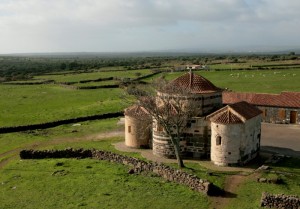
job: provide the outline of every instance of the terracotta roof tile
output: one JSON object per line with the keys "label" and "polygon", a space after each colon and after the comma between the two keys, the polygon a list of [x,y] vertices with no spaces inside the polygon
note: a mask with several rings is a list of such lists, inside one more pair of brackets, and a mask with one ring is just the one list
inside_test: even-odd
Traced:
{"label": "terracotta roof tile", "polygon": [[208,80],[201,76],[193,73],[191,72],[190,72],[181,76],[170,82],[170,85],[175,87],[189,90],[192,93],[210,93],[218,91],[222,90],[221,89],[217,87]]}
{"label": "terracotta roof tile", "polygon": [[261,106],[286,107],[293,108],[300,108],[300,92],[283,92],[280,94],[271,94],[253,93],[249,93],[227,92],[223,92],[222,99],[223,97],[223,103],[226,104],[230,104],[241,101],[245,101],[251,104]]}
{"label": "terracotta roof tile", "polygon": [[148,116],[148,113],[146,109],[138,105],[134,105],[132,106],[131,106],[125,109],[124,114],[128,116],[135,117],[143,117]]}
{"label": "terracotta roof tile", "polygon": [[216,117],[211,120],[212,121],[216,123],[225,124],[232,124],[241,123],[243,122],[240,118],[235,115],[228,109],[222,112]]}
{"label": "terracotta roof tile", "polygon": [[223,124],[230,124],[243,123],[246,121],[259,115],[262,113],[259,109],[252,105],[248,103],[243,101],[244,102],[233,103],[235,104],[228,105],[213,113],[207,116],[208,119],[213,122]]}

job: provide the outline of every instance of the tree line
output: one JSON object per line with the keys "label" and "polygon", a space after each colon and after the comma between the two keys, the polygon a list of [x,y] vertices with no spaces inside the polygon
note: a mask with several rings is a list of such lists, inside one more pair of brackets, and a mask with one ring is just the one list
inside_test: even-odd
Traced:
{"label": "tree line", "polygon": [[86,55],[62,56],[57,55],[55,56],[38,55],[6,56],[0,56],[0,81],[23,80],[32,78],[33,76],[48,73],[67,71],[84,71],[88,72],[96,69],[100,69],[104,67],[111,67],[120,66],[127,70],[144,69],[148,69],[164,67],[174,67],[174,65],[197,64],[214,64],[225,60],[232,63],[246,62],[253,59],[265,61],[296,60],[300,58],[294,51],[287,54],[265,55],[258,54],[260,55],[253,54],[249,55],[241,54],[227,54],[222,55],[214,54],[186,54],[174,53],[169,55],[167,54],[146,54],[122,56],[114,56],[114,54],[107,56]]}

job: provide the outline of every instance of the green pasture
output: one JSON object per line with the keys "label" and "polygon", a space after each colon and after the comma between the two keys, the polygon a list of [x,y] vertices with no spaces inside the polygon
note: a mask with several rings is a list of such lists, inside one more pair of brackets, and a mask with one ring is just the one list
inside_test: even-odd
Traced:
{"label": "green pasture", "polygon": [[[271,93],[279,93],[283,91],[300,91],[300,69],[296,69],[290,70],[244,70],[222,71],[200,71],[194,72],[203,76],[209,80],[218,87],[232,89],[230,90],[241,92]],[[174,79],[187,72],[175,72],[173,73],[163,74],[166,79],[170,80]]]}
{"label": "green pasture", "polygon": [[121,111],[125,106],[120,99],[120,95],[122,94],[123,90],[117,88],[113,89],[103,89],[83,90],[79,90],[64,88],[57,85],[24,85],[20,86],[16,85],[0,85],[0,126],[10,126],[30,124],[40,123],[77,117]]}
{"label": "green pasture", "polygon": [[97,86],[112,85],[117,84],[120,82],[116,80],[110,80],[108,81],[93,82],[83,83],[76,83],[72,85],[75,86],[82,87],[91,86]]}
{"label": "green pasture", "polygon": [[23,84],[30,83],[38,83],[43,82],[46,80],[42,79],[37,80],[39,79],[33,79],[31,80],[26,80],[16,81],[4,82],[7,84],[12,84],[25,83]]}
{"label": "green pasture", "polygon": [[67,208],[132,208],[183,208],[187,206],[190,208],[208,208],[209,204],[207,197],[201,194],[188,189],[184,186],[173,183],[167,182],[160,178],[155,176],[131,175],[127,173],[128,167],[103,161],[99,161],[88,159],[79,160],[73,159],[50,159],[48,160],[30,160],[14,161],[1,170],[0,175],[0,197],[1,207],[8,209],[16,209],[20,208],[25,209],[35,209],[42,208],[46,209]]}
{"label": "green pasture", "polygon": [[[0,197],[1,207],[6,209],[13,208],[89,208],[152,208],[177,208],[185,208],[188,204],[188,208],[212,208],[209,198],[182,185],[168,182],[153,174],[133,175],[128,174],[129,167],[112,163],[90,159],[79,160],[75,159],[20,160],[17,156],[19,151],[15,151],[7,156],[16,155],[6,166],[0,168]],[[141,158],[140,153],[125,153],[115,150],[113,144],[124,140],[123,136],[103,139],[96,139],[97,134],[117,130],[122,130],[123,126],[116,125],[118,119],[108,119],[104,120],[82,122],[80,126],[64,125],[49,129],[7,134],[0,134],[0,154],[20,148],[49,149],[64,149],[68,147],[76,148],[97,149],[111,151],[130,156]],[[230,198],[227,209],[235,209],[237,205],[244,209],[259,208],[259,202],[262,192],[293,194],[300,195],[300,173],[299,160],[291,158],[272,166],[271,170],[279,171],[285,174],[262,173],[258,175],[269,178],[278,175],[285,183],[277,185],[257,183],[255,178],[250,176],[239,186],[235,197]],[[185,171],[206,179],[223,189],[225,179],[236,172],[209,170],[200,162],[186,162]]]}
{"label": "green pasture", "polygon": [[231,70],[246,68],[253,68],[262,67],[266,68],[267,67],[278,68],[287,67],[285,68],[293,67],[297,67],[299,63],[298,61],[291,60],[271,61],[251,60],[245,60],[245,62],[241,59],[242,62],[232,63],[226,63],[226,60],[224,60],[224,63],[212,64],[210,65],[209,63],[208,65],[212,70],[216,69],[223,70]]}
{"label": "green pasture", "polygon": [[[123,90],[118,88],[110,89],[102,89],[82,90],[70,89],[55,85],[0,85],[0,94],[1,98],[0,105],[0,126],[9,126],[31,124],[70,118],[111,112],[122,111],[126,105],[120,100]],[[282,91],[300,91],[300,69],[292,70],[247,70],[243,71],[239,70],[227,71],[200,71],[194,72],[203,76],[219,87],[229,89],[240,92],[279,93]],[[172,73],[162,73],[144,80],[149,82],[161,76],[165,76],[169,80],[174,79],[187,72],[174,72]],[[115,84],[116,81],[104,81],[100,82],[80,83],[74,85],[76,86],[98,86]],[[84,74],[70,75],[75,77],[79,80],[85,80],[87,75],[94,76],[94,73],[88,73]],[[61,75],[60,76],[54,75],[61,79],[67,77],[65,81],[75,80],[69,77]],[[112,76],[111,72],[104,73],[110,73],[102,77],[108,77]],[[144,74],[148,74],[150,70],[143,70]],[[127,72],[116,71],[116,73],[125,73]],[[134,72],[130,75],[134,76]]]}
{"label": "green pasture", "polygon": [[228,64],[219,64],[209,65],[209,68],[212,70],[217,69],[226,70],[235,69],[246,68],[250,68],[251,66],[251,64],[249,63],[230,63]]}
{"label": "green pasture", "polygon": [[[41,143],[46,144],[54,139],[58,139],[62,141],[66,138],[75,138],[92,135],[100,133],[108,132],[114,130],[123,130],[123,128],[116,125],[118,118],[114,118],[110,119],[100,120],[80,122],[80,125],[74,126],[71,124],[62,125],[57,127],[46,129],[14,133],[0,134],[0,155],[13,150],[24,147],[27,147],[36,143]],[[68,145],[72,147],[73,143],[71,139]]]}
{"label": "green pasture", "polygon": [[261,173],[260,176],[270,179],[275,178],[279,178],[283,180],[283,184],[260,183],[256,182],[256,178],[250,178],[245,181],[238,189],[237,194],[237,198],[232,198],[232,200],[226,209],[231,209],[236,208],[237,204],[239,208],[250,209],[255,209],[260,208],[260,199],[263,192],[267,192],[273,194],[296,195],[300,197],[300,168],[299,159],[295,159],[287,159],[281,163],[277,164],[271,166],[271,171],[266,173]]}
{"label": "green pasture", "polygon": [[33,78],[40,80],[54,80],[57,82],[78,82],[82,80],[93,80],[101,78],[113,77],[120,78],[137,78],[137,74],[144,75],[150,74],[151,70],[146,69],[144,70],[137,70],[117,71],[103,71],[87,73],[79,73],[60,75],[46,75],[36,76]]}

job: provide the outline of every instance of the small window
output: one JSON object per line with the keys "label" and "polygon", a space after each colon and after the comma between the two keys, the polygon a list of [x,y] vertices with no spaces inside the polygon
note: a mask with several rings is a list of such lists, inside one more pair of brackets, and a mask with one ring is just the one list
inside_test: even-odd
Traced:
{"label": "small window", "polygon": [[228,152],[228,155],[231,155],[231,152]]}
{"label": "small window", "polygon": [[188,122],[186,126],[187,128],[191,128],[191,122]]}
{"label": "small window", "polygon": [[128,133],[131,133],[131,126],[128,126]]}
{"label": "small window", "polygon": [[221,145],[221,136],[217,136],[216,139],[216,145]]}
{"label": "small window", "polygon": [[199,132],[199,130],[194,130],[194,132]]}
{"label": "small window", "polygon": [[261,134],[258,134],[257,137],[257,139],[260,139],[261,138]]}

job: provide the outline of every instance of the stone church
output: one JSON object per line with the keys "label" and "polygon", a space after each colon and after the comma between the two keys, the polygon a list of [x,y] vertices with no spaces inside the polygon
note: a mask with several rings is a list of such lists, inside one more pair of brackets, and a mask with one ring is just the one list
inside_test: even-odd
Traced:
{"label": "stone church", "polygon": [[[189,72],[171,81],[170,85],[174,86],[179,89],[187,89],[191,93],[191,97],[197,102],[198,114],[190,118],[184,130],[183,136],[180,139],[180,148],[182,157],[188,159],[210,159],[214,164],[222,166],[238,165],[242,165],[256,157],[260,148],[261,126],[261,111],[254,106],[246,102],[240,102],[231,104],[224,106],[222,102],[222,89],[217,87],[208,80],[203,77],[192,72]],[[143,118],[150,117],[146,110],[142,107],[138,106],[131,106],[125,110],[125,143],[127,147],[142,148],[149,147],[153,149],[153,154],[157,156],[168,158],[175,158],[174,147],[169,137],[161,126],[154,121],[149,128],[149,124],[147,124]],[[163,93],[157,91],[157,98]]]}

